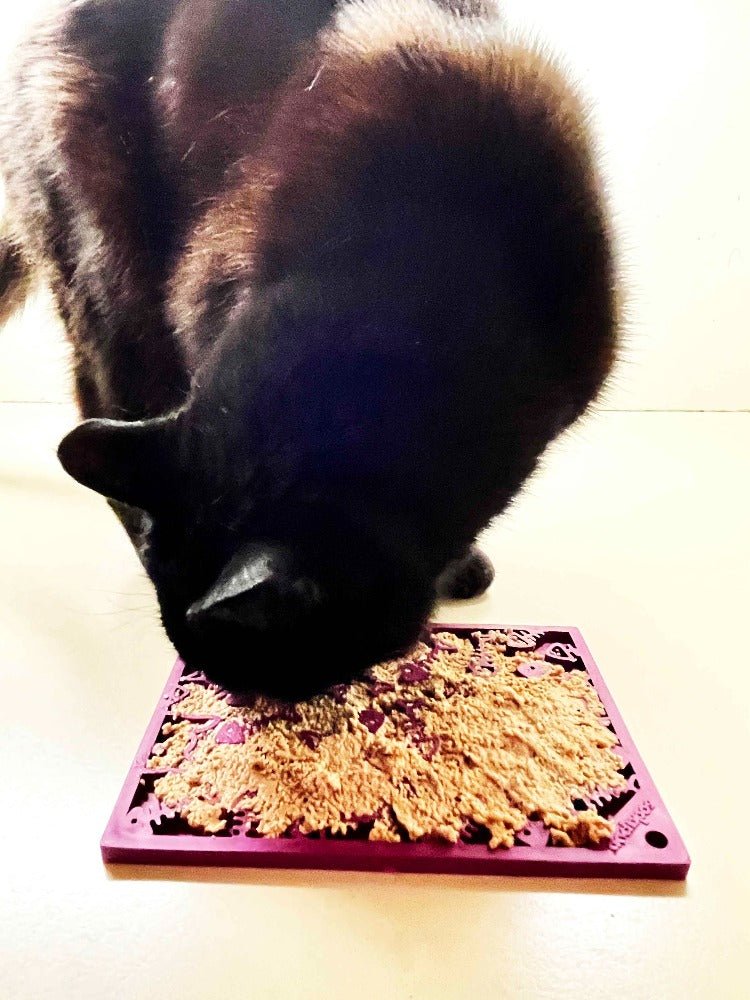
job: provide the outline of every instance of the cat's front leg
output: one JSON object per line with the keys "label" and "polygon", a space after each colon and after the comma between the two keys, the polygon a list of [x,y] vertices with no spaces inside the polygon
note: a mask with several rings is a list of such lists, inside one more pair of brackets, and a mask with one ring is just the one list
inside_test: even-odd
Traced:
{"label": "cat's front leg", "polygon": [[438,578],[436,585],[437,594],[440,598],[454,600],[463,600],[477,597],[486,591],[494,579],[494,568],[492,562],[476,545],[472,545],[459,557],[448,564]]}

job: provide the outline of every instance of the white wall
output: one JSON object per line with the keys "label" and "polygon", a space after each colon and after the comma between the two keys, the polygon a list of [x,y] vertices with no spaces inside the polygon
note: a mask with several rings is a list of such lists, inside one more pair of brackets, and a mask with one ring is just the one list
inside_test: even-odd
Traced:
{"label": "white wall", "polygon": [[592,0],[508,0],[504,5],[512,24],[531,27],[565,57],[591,99],[621,242],[623,271],[630,294],[628,341],[623,361],[605,405],[624,409],[746,409],[750,407],[750,349],[747,313],[750,302],[750,141],[748,104],[750,100],[750,3],[746,0],[634,0],[618,4]]}

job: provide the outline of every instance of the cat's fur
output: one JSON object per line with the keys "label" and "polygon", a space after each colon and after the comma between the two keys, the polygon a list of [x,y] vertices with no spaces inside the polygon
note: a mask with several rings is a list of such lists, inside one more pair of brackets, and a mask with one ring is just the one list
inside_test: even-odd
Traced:
{"label": "cat's fur", "polygon": [[597,392],[613,361],[616,323],[610,238],[582,108],[563,76],[543,55],[508,41],[491,2],[440,3],[435,0],[354,0],[333,13],[331,2],[243,0],[81,0],[59,15],[21,50],[0,145],[15,235],[9,267],[32,261],[50,280],[71,338],[79,404],[86,421],[61,444],[60,458],[71,475],[117,502],[156,586],[166,630],[185,659],[230,685],[295,697],[320,688],[414,641],[439,589],[466,596],[487,586],[492,568],[471,546],[478,532],[509,503],[550,440],[581,414]]}

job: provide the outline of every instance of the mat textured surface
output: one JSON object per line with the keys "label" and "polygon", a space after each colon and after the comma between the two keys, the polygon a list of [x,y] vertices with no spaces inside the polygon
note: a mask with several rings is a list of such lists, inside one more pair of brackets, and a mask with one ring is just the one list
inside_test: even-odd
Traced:
{"label": "mat textured surface", "polygon": [[[622,775],[628,787],[619,793],[594,795],[576,804],[578,809],[592,808],[614,824],[611,839],[595,847],[557,847],[541,822],[531,822],[517,834],[513,847],[490,849],[485,843],[375,842],[360,838],[292,835],[263,837],[238,814],[215,835],[191,828],[153,792],[158,773],[148,764],[165,723],[178,716],[177,707],[185,695],[185,683],[195,683],[196,674],[187,674],[181,661],[174,666],[101,842],[104,861],[169,864],[222,865],[490,874],[600,876],[631,878],[685,879],[690,863],[686,848],[650,777],[578,629],[567,627],[534,627],[480,626],[433,624],[432,633],[450,632],[460,638],[489,636],[496,628],[507,632],[512,650],[525,650],[541,656],[537,672],[543,673],[548,664],[586,673],[607,712],[602,721],[618,739],[614,749],[623,762]],[[202,719],[201,736],[207,739],[222,719]]]}

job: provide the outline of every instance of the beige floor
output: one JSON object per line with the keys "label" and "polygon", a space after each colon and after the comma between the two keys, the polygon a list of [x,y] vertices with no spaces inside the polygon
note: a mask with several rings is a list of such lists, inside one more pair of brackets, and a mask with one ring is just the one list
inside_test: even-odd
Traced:
{"label": "beige floor", "polygon": [[65,478],[54,459],[55,444],[76,419],[65,389],[64,356],[57,325],[38,303],[0,335],[0,682],[4,700],[0,742],[0,997],[9,1000],[137,1000],[154,997],[363,998],[551,998],[746,998],[750,948],[747,769],[750,734],[750,659],[747,646],[750,482],[750,350],[748,346],[750,158],[746,122],[750,69],[741,52],[750,40],[750,8],[744,0],[636,1],[607,16],[595,1],[512,0],[511,9],[544,26],[593,90],[634,293],[630,345],[607,406],[561,442],[514,508],[486,537],[499,577],[485,599],[443,613],[466,621],[562,621],[580,625],[694,858],[687,885],[185,870],[104,870],[97,841],[174,656],[158,625],[153,596],[121,531],[103,503]]}
{"label": "beige floor", "polygon": [[601,413],[562,445],[510,516],[487,535],[500,575],[488,597],[444,614],[473,621],[564,621],[581,625],[694,858],[688,886],[392,876],[124,870],[104,870],[96,843],[173,658],[158,625],[152,595],[117,524],[101,501],[66,480],[54,461],[54,445],[75,417],[69,406],[54,404],[0,404],[0,549],[2,553],[0,663],[5,705],[0,747],[4,778],[0,864],[0,993],[6,998],[219,998],[238,983],[253,997],[596,997],[618,993],[628,998],[745,997],[750,876],[746,847],[750,685],[746,642],[748,541],[750,414]]}

